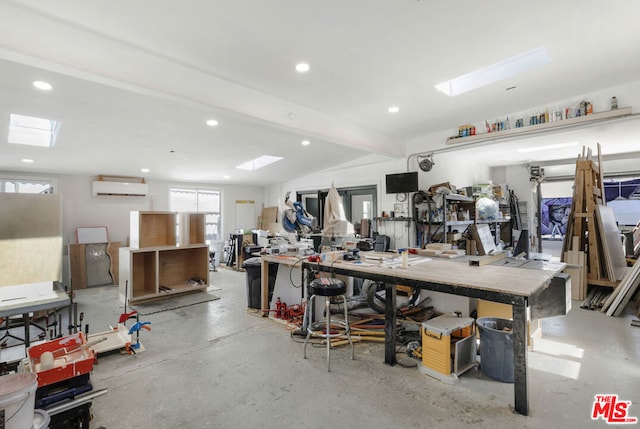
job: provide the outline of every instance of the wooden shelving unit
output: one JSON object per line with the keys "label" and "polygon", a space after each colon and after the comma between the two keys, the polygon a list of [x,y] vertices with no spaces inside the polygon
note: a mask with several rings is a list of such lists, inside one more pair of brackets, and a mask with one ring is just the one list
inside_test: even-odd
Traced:
{"label": "wooden shelving unit", "polygon": [[[204,213],[148,212],[132,212],[130,228],[131,247],[120,248],[120,280],[119,287],[120,301],[137,302],[159,299],[179,294],[203,290],[208,287],[209,264],[209,250],[205,240]],[[180,216],[180,237],[176,239],[177,217]]]}
{"label": "wooden shelving unit", "polygon": [[581,266],[581,272],[576,273],[580,281],[573,294],[578,299],[584,298],[587,294],[588,285],[616,287],[622,279],[626,270],[626,263],[619,245],[617,228],[613,214],[603,219],[607,213],[604,199],[602,162],[599,143],[598,145],[597,162],[591,159],[591,154],[583,149],[583,153],[576,162],[576,169],[571,211],[563,244],[562,261]]}
{"label": "wooden shelving unit", "polygon": [[179,215],[179,231],[180,245],[195,244],[205,244],[205,213],[191,212],[181,212]]}
{"label": "wooden shelving unit", "polygon": [[139,248],[166,245],[176,245],[176,228],[177,212],[160,212],[132,211],[130,214],[130,246],[133,248]]}

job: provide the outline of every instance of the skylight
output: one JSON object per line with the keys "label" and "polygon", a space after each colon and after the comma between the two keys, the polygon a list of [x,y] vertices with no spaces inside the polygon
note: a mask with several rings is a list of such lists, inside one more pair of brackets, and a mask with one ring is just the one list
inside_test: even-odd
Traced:
{"label": "skylight", "polygon": [[10,114],[8,141],[10,143],[46,147],[51,147],[54,145],[61,123],[58,121],[14,114]]}
{"label": "skylight", "polygon": [[451,80],[436,85],[435,88],[449,96],[455,96],[480,88],[516,75],[526,71],[532,70],[552,61],[545,48],[542,46],[532,50],[524,52],[496,63],[474,71]]}
{"label": "skylight", "polygon": [[283,157],[271,156],[265,155],[242,164],[236,167],[237,169],[250,170],[256,170],[283,159]]}

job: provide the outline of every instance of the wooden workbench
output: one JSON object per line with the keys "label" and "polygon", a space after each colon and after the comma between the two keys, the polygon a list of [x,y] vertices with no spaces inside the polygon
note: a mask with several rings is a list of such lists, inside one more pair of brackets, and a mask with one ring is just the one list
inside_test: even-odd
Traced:
{"label": "wooden workbench", "polygon": [[514,383],[514,401],[515,409],[519,414],[527,415],[529,411],[528,392],[527,347],[527,307],[531,306],[531,301],[547,287],[555,275],[564,268],[564,264],[557,264],[537,266],[533,269],[495,265],[471,266],[467,263],[436,259],[426,260],[410,260],[407,268],[402,268],[399,261],[371,262],[363,257],[361,261],[354,262],[338,260],[331,262],[317,263],[303,262],[303,268],[383,282],[386,286],[385,339],[385,363],[393,365],[396,361],[396,285],[400,284],[435,291],[512,305],[513,311]]}
{"label": "wooden workbench", "polygon": [[[292,268],[295,266],[299,266],[303,275],[304,271],[302,269],[302,262],[307,260],[307,257],[301,257],[297,255],[288,255],[260,255],[261,259],[261,309],[263,316],[268,315],[269,309],[269,293],[268,289],[269,285],[269,263],[275,263],[288,266]],[[303,293],[306,293],[306,288],[303,288]],[[301,278],[301,285],[303,280]]]}

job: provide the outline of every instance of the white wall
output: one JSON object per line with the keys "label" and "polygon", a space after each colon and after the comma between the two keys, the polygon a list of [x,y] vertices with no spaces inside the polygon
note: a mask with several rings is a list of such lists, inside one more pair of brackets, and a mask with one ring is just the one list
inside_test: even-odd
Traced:
{"label": "white wall", "polygon": [[[200,184],[147,180],[149,187],[149,195],[145,197],[92,197],[91,192],[91,183],[95,177],[89,176],[42,174],[30,174],[0,171],[0,176],[16,178],[29,178],[55,181],[56,193],[61,194],[63,217],[63,239],[65,259],[63,270],[63,281],[68,284],[68,271],[67,244],[76,242],[76,227],[107,226],[110,241],[120,242],[122,246],[127,246],[129,241],[129,220],[131,211],[143,211],[147,210],[162,211],[169,211],[169,188],[173,186],[181,186],[195,188],[222,189],[222,210],[223,214],[222,241],[235,229],[235,200],[254,200],[256,209],[256,215],[260,213],[264,201],[264,188],[243,186],[199,183]],[[219,249],[222,245],[213,245]]]}

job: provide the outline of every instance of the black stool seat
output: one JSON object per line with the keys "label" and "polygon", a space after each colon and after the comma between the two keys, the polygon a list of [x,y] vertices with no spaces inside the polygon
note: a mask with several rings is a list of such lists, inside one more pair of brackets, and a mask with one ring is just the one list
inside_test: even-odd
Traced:
{"label": "black stool seat", "polygon": [[[348,315],[348,308],[346,295],[346,286],[343,281],[333,278],[318,278],[311,281],[309,285],[310,294],[305,311],[305,320],[302,324],[307,327],[307,335],[304,342],[303,351],[303,356],[306,360],[306,347],[310,337],[319,337],[324,339],[326,344],[326,349],[327,371],[330,371],[330,350],[333,346],[331,340],[336,339],[347,339],[351,347],[351,359],[354,359],[354,346],[351,338]],[[324,319],[311,323],[305,323],[311,320],[311,317],[315,308],[315,300],[319,296],[324,298]],[[331,320],[330,304],[332,300],[337,300],[341,299],[344,312],[344,320]],[[344,332],[335,329],[335,324],[344,327]]]}
{"label": "black stool seat", "polygon": [[314,279],[310,284],[310,290],[312,295],[317,295],[326,297],[329,296],[336,296],[345,294],[346,290],[346,284],[341,280],[333,278],[320,278],[318,279]]}

